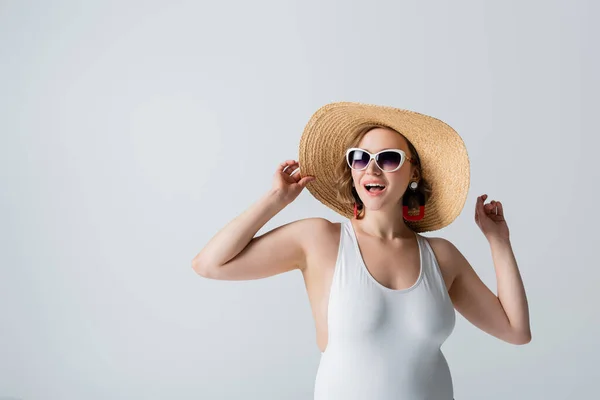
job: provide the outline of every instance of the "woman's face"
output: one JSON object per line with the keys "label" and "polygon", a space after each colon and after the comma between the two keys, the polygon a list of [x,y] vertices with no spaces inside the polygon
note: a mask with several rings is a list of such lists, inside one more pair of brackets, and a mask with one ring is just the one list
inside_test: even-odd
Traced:
{"label": "woman's face", "polygon": [[[366,169],[359,171],[353,170],[351,171],[354,184],[359,196],[366,208],[373,210],[393,209],[397,207],[402,196],[406,190],[411,179],[417,177],[416,170],[407,159],[398,170],[391,172],[386,172],[382,171],[373,159],[369,164]],[[375,128],[366,133],[357,146],[373,154],[385,149],[398,149],[403,150],[408,157],[412,157],[405,138],[396,132],[385,128]],[[365,184],[370,181],[374,181],[385,185],[385,189],[376,195],[372,194],[365,188]]]}

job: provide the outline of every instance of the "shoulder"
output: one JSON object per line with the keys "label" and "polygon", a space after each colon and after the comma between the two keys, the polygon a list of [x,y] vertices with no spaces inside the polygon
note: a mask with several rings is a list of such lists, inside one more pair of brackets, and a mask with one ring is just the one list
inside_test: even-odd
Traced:
{"label": "shoulder", "polygon": [[340,222],[333,222],[321,217],[315,217],[299,220],[294,222],[295,235],[304,253],[308,263],[308,259],[319,260],[327,255],[330,249],[337,248],[338,243],[340,238],[341,226]]}
{"label": "shoulder", "polygon": [[314,230],[315,233],[326,231],[331,229],[337,224],[321,217],[309,217],[311,218],[306,218],[294,221],[293,223],[296,225],[297,229],[302,231],[309,230]]}
{"label": "shoulder", "polygon": [[303,239],[303,244],[307,246],[314,242],[318,243],[323,240],[327,240],[333,236],[339,235],[340,229],[340,223],[333,222],[321,217],[312,217],[296,221],[298,224],[297,228]]}
{"label": "shoulder", "polygon": [[434,253],[436,259],[441,269],[454,277],[458,272],[459,263],[456,262],[462,256],[456,246],[450,241],[444,238],[438,237],[429,237],[421,236],[427,240]]}
{"label": "shoulder", "polygon": [[339,231],[339,223],[335,223],[320,217],[311,217],[293,221],[287,224],[293,232],[292,232],[299,243],[305,248],[309,246],[311,242],[322,240],[322,239],[331,235],[337,230]]}

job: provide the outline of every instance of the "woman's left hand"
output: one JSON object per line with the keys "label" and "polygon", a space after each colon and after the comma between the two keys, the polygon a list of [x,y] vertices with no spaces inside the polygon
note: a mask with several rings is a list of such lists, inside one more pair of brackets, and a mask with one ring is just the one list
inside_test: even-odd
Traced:
{"label": "woman's left hand", "polygon": [[487,198],[486,194],[478,197],[477,200],[475,212],[475,221],[485,236],[489,241],[493,239],[509,240],[509,230],[505,219],[501,202],[493,200],[487,204],[483,204]]}

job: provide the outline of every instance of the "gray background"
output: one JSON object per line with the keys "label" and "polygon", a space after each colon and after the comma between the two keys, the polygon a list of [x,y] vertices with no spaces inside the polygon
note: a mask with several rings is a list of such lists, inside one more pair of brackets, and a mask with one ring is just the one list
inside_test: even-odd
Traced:
{"label": "gray background", "polygon": [[[320,354],[301,272],[297,271],[253,281],[211,281],[194,274],[190,261],[217,231],[268,191],[279,162],[297,158],[299,138],[307,121],[318,107],[333,101],[359,101],[411,109],[445,120],[461,134],[469,151],[473,178],[462,215],[446,229],[424,235],[446,237],[460,249],[486,284],[497,294],[495,274],[489,246],[473,219],[476,196],[485,193],[504,204],[513,246],[529,299],[533,340],[525,346],[512,346],[477,329],[457,313],[457,327],[442,348],[451,368],[456,399],[588,399],[597,396],[600,325],[598,315],[598,211],[593,199],[598,195],[597,137],[598,77],[598,3],[579,1],[395,1],[254,1],[224,2],[0,2],[0,154],[1,158],[0,399],[310,399]],[[259,234],[292,220],[317,216],[340,222],[342,218],[314,199],[307,190],[260,230]]]}

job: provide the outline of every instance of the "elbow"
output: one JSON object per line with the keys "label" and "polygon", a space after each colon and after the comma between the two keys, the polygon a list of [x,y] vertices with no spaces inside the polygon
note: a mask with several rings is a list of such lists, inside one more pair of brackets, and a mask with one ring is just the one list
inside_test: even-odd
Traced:
{"label": "elbow", "polygon": [[524,345],[530,343],[532,339],[532,336],[530,332],[525,333],[521,334],[515,336],[511,342],[512,344],[517,345]]}
{"label": "elbow", "polygon": [[196,273],[198,275],[205,278],[211,278],[213,274],[211,273],[211,269],[207,267],[207,264],[203,262],[196,258],[195,257],[192,261],[192,268]]}
{"label": "elbow", "polygon": [[195,259],[193,259],[191,264],[192,266],[192,268],[198,275],[202,276],[204,275],[204,271],[200,263]]}
{"label": "elbow", "polygon": [[522,345],[527,344],[531,342],[532,338],[531,334],[524,336],[522,340],[519,344]]}

